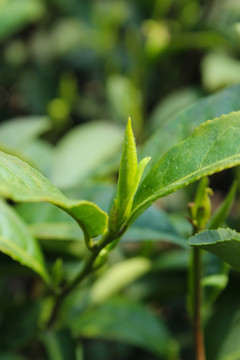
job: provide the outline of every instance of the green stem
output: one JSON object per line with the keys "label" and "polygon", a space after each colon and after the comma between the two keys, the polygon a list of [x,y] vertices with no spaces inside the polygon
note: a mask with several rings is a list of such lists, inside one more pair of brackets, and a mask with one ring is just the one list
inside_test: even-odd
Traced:
{"label": "green stem", "polygon": [[205,360],[205,351],[203,331],[202,324],[202,318],[201,309],[202,299],[201,276],[201,250],[197,248],[193,248],[193,263],[192,272],[193,270],[192,279],[193,282],[192,287],[192,296],[193,322],[194,332],[195,348],[195,352],[196,360]]}
{"label": "green stem", "polygon": [[48,328],[52,327],[56,319],[61,306],[65,298],[76,286],[80,284],[82,280],[93,271],[93,265],[101,250],[107,246],[110,243],[119,237],[120,235],[116,235],[111,232],[107,232],[102,238],[96,245],[88,255],[80,271],[72,281],[67,284],[65,288],[62,289],[61,294],[57,295],[56,299],[51,315],[47,324]]}

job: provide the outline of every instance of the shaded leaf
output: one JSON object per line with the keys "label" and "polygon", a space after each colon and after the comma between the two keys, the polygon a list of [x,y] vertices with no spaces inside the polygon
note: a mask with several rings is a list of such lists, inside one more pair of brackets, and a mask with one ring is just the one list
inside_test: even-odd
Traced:
{"label": "shaded leaf", "polygon": [[142,214],[135,221],[129,228],[123,236],[121,241],[131,242],[148,241],[164,241],[172,243],[178,245],[182,247],[188,247],[185,238],[179,235],[177,231],[169,218],[165,212],[153,206],[148,209]]}
{"label": "shaded leaf", "polygon": [[167,121],[189,105],[196,101],[200,96],[200,92],[193,88],[182,88],[175,91],[164,97],[161,101],[154,109],[149,120],[151,131],[155,130],[160,126],[161,126]]}
{"label": "shaded leaf", "polygon": [[47,283],[50,283],[50,279],[40,247],[35,239],[28,230],[28,229],[11,207],[1,201],[0,204],[0,251],[10,256],[15,260],[37,272]]}
{"label": "shaded leaf", "polygon": [[239,340],[240,334],[240,322],[239,295],[238,277],[234,281],[230,283],[226,291],[222,293],[215,306],[212,310],[211,316],[205,328],[206,352],[207,359],[216,360],[238,360],[240,357],[240,344]]}
{"label": "shaded leaf", "polygon": [[103,232],[107,225],[107,215],[94,204],[87,201],[76,201],[68,199],[41,174],[26,163],[17,158],[7,154],[0,152],[0,195],[11,199],[17,202],[49,202],[61,208],[72,216],[89,236],[93,237],[97,236]]}
{"label": "shaded leaf", "polygon": [[227,195],[222,203],[213,215],[210,220],[207,227],[209,228],[207,229],[216,229],[222,225],[228,215],[229,211],[230,211],[233,204],[234,199],[236,194],[237,188],[237,181],[235,181],[232,185]]}
{"label": "shaded leaf", "polygon": [[240,234],[233,230],[229,229],[220,229],[216,230],[210,230],[202,232],[192,237],[188,240],[188,244],[192,246],[196,246],[213,253],[236,269],[240,271]]}
{"label": "shaded leaf", "polygon": [[82,315],[75,317],[71,323],[71,327],[75,336],[83,336],[87,338],[96,338],[119,341],[146,349],[151,352],[158,355],[167,355],[172,348],[176,347],[176,343],[170,336],[163,322],[156,318],[151,311],[139,304],[121,299],[115,299],[107,302],[97,307],[87,311]]}
{"label": "shaded leaf", "polygon": [[27,359],[21,356],[15,355],[17,354],[7,353],[0,353],[0,360],[23,360]]}
{"label": "shaded leaf", "polygon": [[173,250],[162,253],[154,260],[153,265],[153,270],[158,271],[165,271],[186,270],[189,268],[190,258],[190,254],[191,256],[189,249],[179,250],[180,249],[176,250]]}

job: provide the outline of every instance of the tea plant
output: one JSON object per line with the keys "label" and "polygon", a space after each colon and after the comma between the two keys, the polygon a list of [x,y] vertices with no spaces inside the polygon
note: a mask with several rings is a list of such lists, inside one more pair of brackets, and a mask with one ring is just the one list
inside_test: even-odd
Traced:
{"label": "tea plant", "polygon": [[[114,317],[115,309],[125,305],[115,299],[108,307],[104,302],[108,291],[110,295],[129,282],[147,272],[151,267],[149,262],[140,258],[126,260],[122,267],[113,264],[107,276],[92,286],[90,304],[103,302],[101,310],[88,314],[83,312],[77,322],[73,317],[67,318],[61,313],[63,307],[67,308],[69,299],[77,288],[84,295],[84,284],[107,263],[108,256],[131,226],[155,201],[172,193],[202,178],[198,188],[194,202],[190,207],[190,220],[193,226],[193,236],[187,241],[192,247],[192,263],[189,269],[189,313],[192,318],[196,347],[196,359],[201,360],[205,359],[205,355],[202,326],[201,301],[201,254],[199,248],[209,251],[239,270],[240,235],[235,230],[218,228],[225,221],[236,192],[236,182],[218,211],[211,217],[208,182],[206,177],[240,164],[240,111],[229,112],[229,105],[233,108],[238,106],[239,85],[195,104],[164,125],[157,134],[153,136],[141,151],[142,160],[138,162],[136,146],[130,120],[128,122],[123,143],[116,195],[111,209],[108,213],[92,202],[85,200],[72,200],[66,196],[38,171],[21,159],[1,150],[0,157],[0,195],[5,199],[18,203],[36,203],[47,202],[55,206],[72,217],[82,230],[86,249],[76,248],[79,253],[84,253],[83,261],[72,271],[68,271],[64,263],[59,259],[50,267],[39,244],[32,234],[40,234],[44,229],[33,224],[32,233],[14,208],[5,201],[1,200],[0,233],[0,251],[38,274],[45,283],[45,289],[41,297],[43,311],[40,317],[41,341],[46,344],[49,336],[54,336],[53,329],[64,329],[67,325],[77,337],[85,328],[85,335],[104,335],[109,334],[114,326],[114,322],[121,324],[121,316]],[[168,359],[178,359],[178,345],[169,335],[163,324],[156,322],[152,315],[131,303],[127,305],[126,320],[130,322],[130,331],[125,334],[120,331],[120,338],[124,341],[144,347],[156,354]],[[218,111],[218,105],[225,98],[225,108],[221,111],[226,114],[204,122],[204,110],[214,116]],[[48,235],[53,231],[53,237],[65,236],[60,223],[47,229]],[[151,322],[152,332],[148,337],[137,323],[138,315],[141,322]],[[75,223],[70,220],[66,237],[75,238]],[[172,241],[186,247],[186,243],[182,242],[172,235]],[[117,282],[118,274],[125,271],[125,279]],[[156,152],[152,158],[143,155],[149,147],[151,155]],[[202,117],[191,117],[201,108]],[[182,141],[193,126],[200,125]],[[94,326],[94,319],[101,324],[97,331]],[[140,341],[134,337],[135,330],[139,333]],[[107,291],[104,282],[111,285]],[[169,136],[169,143],[166,142],[165,136]],[[172,146],[167,152],[165,146]],[[130,313],[133,315],[132,326]],[[172,144],[177,139],[177,144]]]}

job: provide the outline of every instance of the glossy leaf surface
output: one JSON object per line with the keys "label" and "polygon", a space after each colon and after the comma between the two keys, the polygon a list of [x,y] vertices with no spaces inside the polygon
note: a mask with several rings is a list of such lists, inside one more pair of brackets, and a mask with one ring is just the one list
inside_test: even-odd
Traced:
{"label": "glossy leaf surface", "polygon": [[94,204],[87,201],[74,201],[67,198],[41,174],[26,163],[17,158],[7,154],[0,152],[0,195],[11,199],[17,202],[49,202],[61,208],[72,216],[89,236],[94,237],[99,235],[105,230],[107,223],[107,214],[101,210]]}
{"label": "glossy leaf surface", "polygon": [[171,148],[159,162],[154,167],[142,182],[136,194],[133,205],[134,213],[141,211],[157,199],[167,195],[182,187],[186,186],[204,176],[210,175],[218,171],[238,165],[240,162],[240,148],[239,144],[240,132],[240,112],[234,112],[206,122],[196,129],[190,137]]}
{"label": "glossy leaf surface", "polygon": [[142,159],[145,156],[151,156],[152,160],[148,168],[150,170],[162,156],[174,145],[183,140],[193,132],[195,128],[199,126],[206,121],[234,111],[240,110],[239,98],[240,94],[240,85],[234,85],[215,94],[199,100],[176,114],[161,126],[153,134],[144,145],[140,154]]}

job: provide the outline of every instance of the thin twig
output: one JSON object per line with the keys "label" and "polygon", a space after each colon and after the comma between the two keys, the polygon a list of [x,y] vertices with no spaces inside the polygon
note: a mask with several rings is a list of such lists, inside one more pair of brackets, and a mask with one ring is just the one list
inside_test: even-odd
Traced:
{"label": "thin twig", "polygon": [[69,293],[85,279],[85,277],[89,275],[93,270],[93,265],[101,250],[107,246],[110,243],[120,236],[110,232],[107,232],[98,243],[94,250],[89,253],[80,271],[72,281],[66,285],[66,287],[62,289],[61,293],[57,295],[53,309],[50,317],[47,323],[48,328],[52,327],[56,320],[61,306],[64,300]]}
{"label": "thin twig", "polygon": [[193,304],[193,324],[194,330],[195,348],[196,360],[205,360],[205,352],[204,339],[202,325],[202,319],[201,308],[202,298],[201,275],[201,250],[197,248],[193,248],[193,299],[192,297]]}

